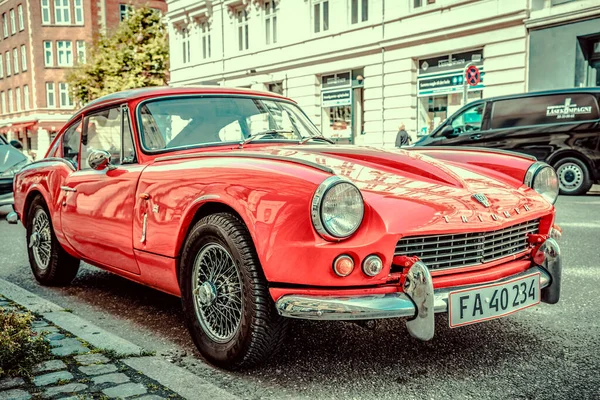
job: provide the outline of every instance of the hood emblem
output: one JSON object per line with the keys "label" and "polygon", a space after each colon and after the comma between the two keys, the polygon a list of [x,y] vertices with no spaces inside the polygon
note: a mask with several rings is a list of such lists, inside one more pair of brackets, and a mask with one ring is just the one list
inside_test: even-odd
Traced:
{"label": "hood emblem", "polygon": [[484,194],[480,193],[476,193],[472,195],[473,198],[480,203],[485,207],[488,208],[490,207],[490,203],[488,199]]}

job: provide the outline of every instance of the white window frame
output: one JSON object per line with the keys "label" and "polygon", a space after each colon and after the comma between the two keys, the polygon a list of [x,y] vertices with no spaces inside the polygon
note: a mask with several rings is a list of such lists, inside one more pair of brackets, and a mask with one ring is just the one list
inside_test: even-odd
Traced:
{"label": "white window frame", "polygon": [[202,50],[202,58],[207,59],[211,58],[211,28],[209,22],[206,20],[202,20],[198,25],[198,30],[200,35]]}
{"label": "white window frame", "polygon": [[9,14],[10,14],[11,28],[10,30],[12,35],[16,34],[17,29],[16,28],[16,18],[14,9],[10,9]]}
{"label": "white window frame", "polygon": [[189,64],[191,61],[191,39],[190,41],[191,31],[190,33],[191,27],[189,26],[183,26],[179,29],[178,34],[180,43],[181,57],[182,64],[185,65]]}
{"label": "white window frame", "polygon": [[15,46],[15,48],[13,48],[13,54],[12,52],[13,58],[13,63],[14,67],[13,70],[13,75],[16,74],[18,74],[20,72],[19,65],[19,59],[18,50]]}
{"label": "white window frame", "polygon": [[7,114],[7,109],[5,92],[3,91],[1,92],[0,93],[0,98],[1,108],[2,114]]}
{"label": "white window frame", "polygon": [[236,10],[234,15],[235,21],[235,29],[238,45],[238,51],[241,52],[247,51],[249,48],[249,13],[246,7],[241,7]]}
{"label": "white window frame", "polygon": [[[43,42],[44,52],[44,66],[47,67],[53,67],[54,65],[53,45],[53,41],[45,41]],[[48,59],[49,57],[49,61],[48,63]]]}
{"label": "white window frame", "polygon": [[[62,67],[69,67],[73,66],[73,47],[71,41],[56,41],[57,62],[57,66]],[[65,59],[63,61],[63,55]]]}
{"label": "white window frame", "polygon": [[4,76],[4,60],[0,52],[0,78],[3,78]]}
{"label": "white window frame", "polygon": [[30,110],[30,96],[29,87],[28,85],[24,85],[23,88],[23,94],[24,106],[24,110],[26,111]]}
{"label": "white window frame", "polygon": [[83,0],[74,0],[74,20],[76,25],[84,25],[84,17]]}
{"label": "white window frame", "polygon": [[19,4],[17,8],[18,12],[19,27],[19,31],[23,31],[24,29],[24,19],[23,8],[22,4]]}
{"label": "white window frame", "polygon": [[21,89],[22,88],[19,87],[15,88],[15,98],[16,108],[16,112],[20,112],[22,111],[21,94]]}
{"label": "white window frame", "polygon": [[6,77],[11,76],[11,66],[10,51],[7,51],[6,53],[5,51],[6,69]]}
{"label": "white window frame", "polygon": [[119,7],[119,11],[120,21],[122,21],[128,18],[132,10],[132,6],[128,4],[120,4]]}
{"label": "white window frame", "polygon": [[[329,0],[312,0],[311,5],[311,20],[312,28],[311,30],[313,34],[322,34],[329,31],[331,28],[330,23],[331,17],[330,19]],[[319,23],[317,27],[317,19]],[[319,10],[317,15],[317,10]],[[327,11],[325,14],[325,9]]]}
{"label": "white window frame", "polygon": [[[349,0],[348,8],[349,10],[349,20],[351,25],[359,25],[368,22],[369,18],[369,9],[371,0]],[[354,13],[353,7],[356,5],[357,8],[356,13],[357,20],[353,22],[353,11]],[[366,5],[366,13],[363,13],[365,3]]]}
{"label": "white window frame", "polygon": [[436,5],[436,1],[439,2],[439,0],[410,0],[410,3],[411,9],[416,10],[422,10],[427,7],[430,6],[434,6]]}
{"label": "white window frame", "polygon": [[266,0],[263,5],[263,10],[265,29],[265,44],[269,46],[277,43],[277,23],[278,5],[276,0]]}
{"label": "white window frame", "polygon": [[54,0],[54,16],[56,25],[71,25],[71,19],[70,0]]}
{"label": "white window frame", "polygon": [[81,65],[86,63],[86,45],[85,41],[81,40],[77,40],[76,43],[77,59],[77,63]]}
{"label": "white window frame", "polygon": [[8,103],[8,109],[9,113],[13,113],[14,111],[14,102],[12,93],[13,93],[12,89],[8,89],[7,91]]}
{"label": "white window frame", "polygon": [[42,25],[47,25],[51,24],[51,12],[50,1],[52,0],[40,0],[41,4],[41,11]]}
{"label": "white window frame", "polygon": [[8,19],[6,13],[3,13],[2,16],[3,22],[2,20],[3,26],[3,32],[4,38],[7,38],[8,36]]}
{"label": "white window frame", "polygon": [[25,45],[21,45],[20,49],[21,53],[21,71],[23,72],[27,71],[28,66],[27,59],[26,49]]}
{"label": "white window frame", "polygon": [[55,86],[54,82],[46,82],[46,107],[49,108],[56,108],[56,97]]}
{"label": "white window frame", "polygon": [[[68,83],[60,82],[59,85],[59,104],[60,108],[74,108],[74,103],[72,99],[69,91],[69,87]],[[62,101],[65,100],[67,101]]]}

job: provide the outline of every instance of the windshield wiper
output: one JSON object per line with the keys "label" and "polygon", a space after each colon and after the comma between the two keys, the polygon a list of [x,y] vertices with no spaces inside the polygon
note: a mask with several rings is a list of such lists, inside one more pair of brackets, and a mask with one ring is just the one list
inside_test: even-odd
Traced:
{"label": "windshield wiper", "polygon": [[290,133],[294,133],[296,132],[292,130],[280,129],[270,129],[263,131],[254,133],[248,136],[247,138],[240,142],[240,148],[243,148],[244,145],[251,142],[258,137],[272,135],[277,134]]}
{"label": "windshield wiper", "polygon": [[318,140],[327,142],[331,144],[335,144],[335,142],[323,136],[310,136],[302,139],[299,143],[300,144],[304,144],[309,141],[312,140]]}

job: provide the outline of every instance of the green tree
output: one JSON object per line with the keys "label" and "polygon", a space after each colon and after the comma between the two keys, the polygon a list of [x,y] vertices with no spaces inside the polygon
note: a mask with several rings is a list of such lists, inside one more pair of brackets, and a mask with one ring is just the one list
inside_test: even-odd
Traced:
{"label": "green tree", "polygon": [[72,89],[75,100],[84,104],[101,96],[122,90],[142,87],[166,85],[168,77],[169,53],[166,27],[161,20],[160,14],[147,6],[132,8],[129,15],[113,33],[100,35],[88,52],[87,63],[76,66],[67,77],[67,81]]}

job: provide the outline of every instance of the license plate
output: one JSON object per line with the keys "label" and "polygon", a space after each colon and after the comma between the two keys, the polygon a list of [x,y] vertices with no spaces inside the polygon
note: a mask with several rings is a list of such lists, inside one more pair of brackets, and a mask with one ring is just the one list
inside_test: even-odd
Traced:
{"label": "license plate", "polygon": [[524,277],[516,278],[506,282],[482,286],[474,288],[454,291],[449,293],[449,323],[452,328],[502,317],[523,309],[536,305],[540,302],[540,274],[536,273]]}

